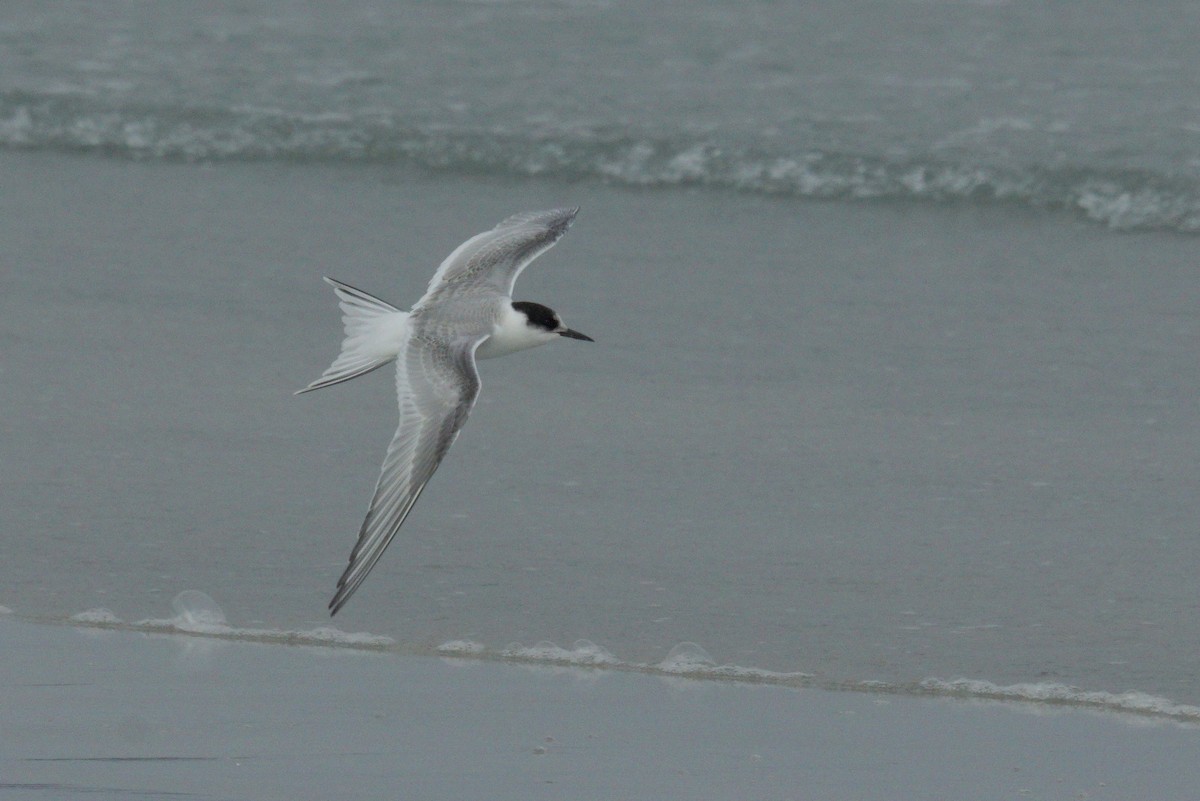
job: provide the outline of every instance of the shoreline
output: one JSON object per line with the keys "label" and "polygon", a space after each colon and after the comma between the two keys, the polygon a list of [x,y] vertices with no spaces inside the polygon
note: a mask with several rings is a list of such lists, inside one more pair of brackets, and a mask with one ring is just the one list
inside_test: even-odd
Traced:
{"label": "shoreline", "polygon": [[1083,711],[1160,723],[1173,722],[1186,727],[1200,727],[1200,707],[1181,704],[1137,690],[1116,693],[1084,689],[1060,684],[1031,682],[1003,686],[984,679],[930,677],[908,684],[893,684],[876,680],[837,679],[803,672],[784,673],[748,666],[716,664],[698,643],[679,643],[659,663],[627,662],[588,640],[578,640],[568,649],[546,640],[527,647],[517,642],[499,650],[471,641],[450,641],[432,648],[424,648],[367,632],[347,632],[329,625],[303,630],[242,628],[219,622],[200,622],[177,618],[122,621],[107,610],[89,610],[64,620],[13,615],[10,619],[28,624],[264,645],[340,649],[390,655],[402,658],[430,658],[538,668],[624,673],[660,678],[870,695],[955,700],[970,703],[996,703]]}
{"label": "shoreline", "polygon": [[53,789],[60,799],[95,797],[96,793],[254,798],[377,798],[386,794],[426,798],[559,799],[565,787],[577,798],[655,797],[877,799],[969,798],[980,801],[1024,795],[1040,798],[1181,798],[1200,781],[1194,754],[1199,733],[1192,727],[1072,709],[801,689],[557,666],[379,654],[348,648],[270,648],[258,643],[106,629],[42,625],[0,617],[0,671],[7,685],[5,734],[12,738],[0,758],[1,790]]}

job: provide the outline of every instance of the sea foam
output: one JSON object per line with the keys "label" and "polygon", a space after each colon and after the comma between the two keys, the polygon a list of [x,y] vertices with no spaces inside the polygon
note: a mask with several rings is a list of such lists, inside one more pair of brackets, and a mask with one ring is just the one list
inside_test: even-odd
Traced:
{"label": "sea foam", "polygon": [[321,626],[305,630],[288,630],[229,626],[221,607],[207,594],[192,589],[178,594],[172,602],[173,617],[160,619],[145,619],[127,623],[108,609],[98,608],[84,611],[69,618],[69,622],[81,626],[135,630],[267,643],[351,647],[370,649],[386,649],[396,646],[396,641],[389,637],[362,632],[346,632],[331,626]]}
{"label": "sea foam", "polygon": [[324,626],[300,631],[229,626],[220,607],[210,597],[199,591],[184,591],[173,600],[174,617],[126,623],[106,608],[90,609],[68,618],[72,625],[90,628],[110,628],[273,644],[334,647],[573,668],[643,673],[671,680],[711,680],[903,696],[929,696],[1047,706],[1083,708],[1152,720],[1171,719],[1187,725],[1200,725],[1200,707],[1176,703],[1168,699],[1137,691],[1117,693],[1085,690],[1060,684],[1038,683],[999,685],[984,680],[928,678],[914,684],[897,684],[880,681],[827,679],[802,672],[782,672],[716,662],[702,646],[693,642],[678,643],[659,663],[626,661],[587,639],[576,640],[568,649],[546,640],[527,647],[516,642],[496,651],[472,640],[451,640],[432,648],[402,647],[392,638],[364,632],[352,633]]}
{"label": "sea foam", "polygon": [[1173,718],[1178,720],[1200,722],[1200,707],[1178,704],[1167,699],[1136,691],[1117,693],[1084,690],[1076,687],[1053,683],[1024,683],[1002,686],[987,681],[968,679],[943,680],[936,678],[927,678],[918,686],[926,692],[939,695],[990,700],[1018,701],[1045,704],[1076,706]]}
{"label": "sea foam", "polygon": [[1200,188],[1193,175],[1107,167],[1015,162],[998,164],[979,158],[948,159],[941,148],[903,157],[849,150],[811,150],[793,145],[744,145],[683,132],[652,134],[584,128],[566,122],[532,131],[425,125],[376,108],[349,113],[304,113],[244,105],[200,110],[184,107],[125,106],[77,96],[0,93],[0,148],[100,153],[138,159],[196,161],[263,161],[406,164],[426,169],[519,177],[546,176],[575,181],[593,179],[630,186],[702,188],[819,199],[910,200],[939,203],[1005,203],[1073,211],[1113,229],[1200,232]]}
{"label": "sea foam", "polygon": [[622,664],[609,651],[587,640],[576,640],[570,649],[563,648],[549,641],[542,641],[530,647],[526,647],[519,644],[510,644],[500,654],[507,659],[532,662],[541,662],[553,664],[564,664],[574,666],[616,666]]}

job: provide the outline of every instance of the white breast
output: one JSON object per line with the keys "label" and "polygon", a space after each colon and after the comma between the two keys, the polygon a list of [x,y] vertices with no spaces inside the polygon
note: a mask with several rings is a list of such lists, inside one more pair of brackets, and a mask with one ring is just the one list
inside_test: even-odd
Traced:
{"label": "white breast", "polygon": [[480,345],[476,352],[476,359],[487,359],[546,344],[558,338],[558,334],[529,326],[524,314],[508,306],[500,320],[494,327],[492,335]]}

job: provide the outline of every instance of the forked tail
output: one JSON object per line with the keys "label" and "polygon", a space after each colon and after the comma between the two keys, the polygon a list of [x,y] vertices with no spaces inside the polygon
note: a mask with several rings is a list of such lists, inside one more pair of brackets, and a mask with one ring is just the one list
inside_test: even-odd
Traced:
{"label": "forked tail", "polygon": [[408,313],[400,310],[388,303],[358,289],[325,276],[325,281],[334,287],[342,312],[345,335],[340,354],[319,378],[294,394],[299,394],[346,381],[374,370],[395,360],[407,337]]}

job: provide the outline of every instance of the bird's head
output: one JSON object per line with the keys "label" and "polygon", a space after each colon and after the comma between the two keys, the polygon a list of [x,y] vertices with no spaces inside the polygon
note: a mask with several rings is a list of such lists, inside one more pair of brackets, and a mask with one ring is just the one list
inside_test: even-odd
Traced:
{"label": "bird's head", "polygon": [[590,342],[594,341],[591,337],[569,328],[564,325],[559,315],[553,310],[541,304],[525,301],[517,301],[512,303],[512,307],[518,312],[524,315],[527,327],[538,333],[543,333],[548,336],[561,336]]}

